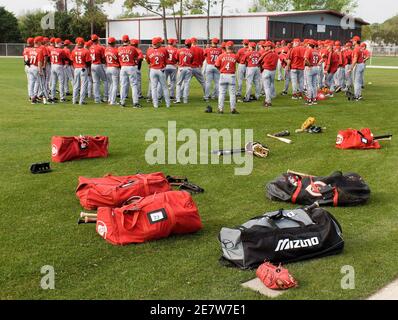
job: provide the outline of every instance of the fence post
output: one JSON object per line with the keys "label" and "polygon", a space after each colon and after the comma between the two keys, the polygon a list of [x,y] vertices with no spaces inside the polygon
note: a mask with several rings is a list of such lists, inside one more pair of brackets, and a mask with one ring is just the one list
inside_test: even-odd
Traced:
{"label": "fence post", "polygon": [[8,56],[8,43],[4,44],[6,45],[5,50],[6,56]]}

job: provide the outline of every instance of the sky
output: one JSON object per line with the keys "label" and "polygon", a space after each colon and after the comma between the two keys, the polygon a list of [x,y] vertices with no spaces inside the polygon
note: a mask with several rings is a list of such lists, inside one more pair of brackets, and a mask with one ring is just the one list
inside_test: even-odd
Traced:
{"label": "sky", "polygon": [[[355,12],[354,15],[361,18],[371,23],[381,23],[398,13],[398,0],[358,0],[358,7]],[[7,10],[14,12],[16,15],[20,15],[29,10],[37,10],[35,9],[49,10],[53,9],[51,1],[47,0],[0,0],[0,6],[5,6]],[[237,12],[247,12],[248,9],[252,0],[226,0],[227,7],[226,10],[226,14]],[[114,18],[122,12],[122,5],[125,0],[115,0],[114,4],[110,6],[106,6],[105,9],[106,13],[112,18]]]}

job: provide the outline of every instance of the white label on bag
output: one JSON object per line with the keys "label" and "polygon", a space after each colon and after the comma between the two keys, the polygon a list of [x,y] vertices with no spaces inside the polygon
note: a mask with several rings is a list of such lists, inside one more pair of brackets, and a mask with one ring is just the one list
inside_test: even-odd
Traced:
{"label": "white label on bag", "polygon": [[153,224],[167,219],[167,215],[165,209],[158,209],[160,210],[153,211],[148,213],[148,218],[151,224]]}
{"label": "white label on bag", "polygon": [[52,156],[57,156],[58,152],[58,149],[56,145],[54,143],[52,146]]}
{"label": "white label on bag", "polygon": [[107,228],[106,224],[102,221],[98,220],[100,221],[97,221],[97,231],[99,235],[105,239],[106,239],[107,232]]}
{"label": "white label on bag", "polygon": [[283,239],[279,240],[279,241],[275,250],[275,252],[287,250],[304,248],[308,247],[312,247],[320,244],[318,237],[313,237],[313,238],[301,240],[297,240]]}

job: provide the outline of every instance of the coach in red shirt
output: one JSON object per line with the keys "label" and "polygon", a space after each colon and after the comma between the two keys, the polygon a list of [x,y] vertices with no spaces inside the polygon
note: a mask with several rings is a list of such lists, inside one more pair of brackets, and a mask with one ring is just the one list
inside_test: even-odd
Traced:
{"label": "coach in red shirt", "polygon": [[230,106],[232,114],[236,114],[240,113],[236,109],[236,76],[235,74],[236,70],[237,56],[233,50],[234,43],[231,40],[226,43],[226,52],[220,55],[216,61],[215,66],[217,68],[220,70],[219,94],[218,105],[218,113],[222,114],[223,113],[225,98],[227,92],[229,89]]}
{"label": "coach in red shirt", "polygon": [[202,69],[203,63],[205,59],[204,54],[204,50],[198,46],[197,41],[198,40],[194,37],[190,39],[192,43],[191,50],[193,55],[192,68],[192,76],[195,77],[200,84],[202,88],[203,92],[204,95],[205,93],[205,82]]}
{"label": "coach in red shirt", "polygon": [[299,39],[294,39],[293,43],[293,47],[290,51],[288,61],[288,68],[291,72],[291,78],[293,90],[293,94],[292,99],[298,100],[296,99],[302,98],[304,89],[304,71],[305,65],[304,60],[304,56],[306,48],[302,46]]}
{"label": "coach in red shirt", "polygon": [[264,48],[265,52],[263,54],[260,59],[261,67],[263,71],[262,74],[262,79],[266,98],[264,102],[264,107],[272,107],[272,98],[276,97],[275,88],[275,78],[277,66],[279,58],[274,50],[274,44],[270,41],[264,42]]}

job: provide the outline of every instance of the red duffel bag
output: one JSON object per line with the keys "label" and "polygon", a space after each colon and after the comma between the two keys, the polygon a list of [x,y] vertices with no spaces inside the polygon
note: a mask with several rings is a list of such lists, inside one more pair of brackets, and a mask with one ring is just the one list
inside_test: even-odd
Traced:
{"label": "red duffel bag", "polygon": [[108,149],[109,141],[108,137],[102,136],[75,136],[67,137],[57,136],[53,136],[51,141],[52,147],[52,162],[63,162],[71,160],[88,158],[107,157],[108,155]]}
{"label": "red duffel bag", "polygon": [[132,243],[141,243],[167,237],[172,234],[186,234],[196,232],[202,228],[202,224],[197,207],[189,193],[184,191],[168,191],[170,192],[159,193],[143,198],[137,198],[132,200],[130,204],[126,205],[121,208],[114,208],[104,207],[98,208],[96,230],[100,236],[110,243],[116,245],[124,245]]}
{"label": "red duffel bag", "polygon": [[79,199],[82,206],[88,210],[94,210],[100,207],[119,207],[129,199],[134,196],[144,197],[156,193],[170,191],[171,187],[163,173],[157,172],[158,173],[132,175],[128,176],[118,176],[106,175],[102,178],[93,178],[79,177],[79,184],[76,191],[76,195]]}
{"label": "red duffel bag", "polygon": [[361,130],[350,129],[344,130],[339,131],[336,142],[336,148],[341,149],[380,149],[381,147],[378,141],[374,140],[374,136],[369,128],[366,128]]}

